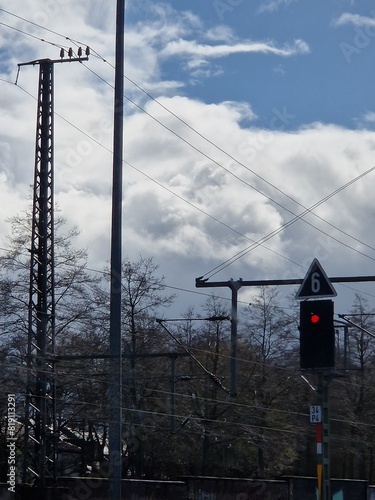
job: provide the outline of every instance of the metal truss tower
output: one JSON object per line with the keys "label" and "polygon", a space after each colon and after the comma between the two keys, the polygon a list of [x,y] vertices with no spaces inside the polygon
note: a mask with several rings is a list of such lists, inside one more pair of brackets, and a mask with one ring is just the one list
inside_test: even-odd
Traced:
{"label": "metal truss tower", "polygon": [[56,427],[54,365],[53,358],[55,350],[55,309],[54,286],[54,214],[53,161],[54,103],[53,87],[54,66],[52,60],[39,60],[39,76],[34,180],[32,219],[31,254],[29,300],[27,360],[27,380],[25,410],[24,482],[29,482],[31,474],[40,488],[45,488],[47,478],[54,478],[56,474]]}
{"label": "metal truss tower", "polygon": [[73,58],[72,48],[68,51],[69,58],[65,59],[63,49],[58,60],[44,59],[23,63],[18,66],[39,65],[39,77],[36,134],[35,161],[33,195],[30,276],[28,315],[27,370],[23,465],[23,483],[36,483],[42,498],[44,498],[47,483],[56,480],[58,432],[56,421],[55,375],[54,361],[55,353],[55,294],[54,271],[54,64],[58,63],[88,60],[89,48],[86,49],[86,57],[82,57],[82,48],[78,49],[78,58]]}

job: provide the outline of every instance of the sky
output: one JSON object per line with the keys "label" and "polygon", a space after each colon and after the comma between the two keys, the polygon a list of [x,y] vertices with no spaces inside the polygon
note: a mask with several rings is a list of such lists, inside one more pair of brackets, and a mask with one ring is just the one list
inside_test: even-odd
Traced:
{"label": "sky", "polygon": [[[315,257],[329,277],[375,275],[374,189],[375,111],[374,89],[375,13],[369,2],[350,0],[142,0],[127,0],[125,27],[125,98],[123,192],[123,256],[133,260],[152,257],[170,292],[178,294],[172,315],[182,315],[192,305],[199,311],[211,293],[230,299],[229,287],[196,289],[195,278],[202,276],[210,282],[233,280],[267,280],[303,278]],[[91,47],[89,62],[55,64],[55,199],[61,216],[81,229],[76,248],[87,248],[90,269],[101,271],[110,260],[115,22],[116,0],[27,0],[0,1],[0,246],[3,253],[10,230],[9,219],[30,207],[33,183],[38,65],[22,66],[17,75],[17,64],[45,58],[58,59],[61,48]],[[348,313],[356,293],[361,293],[374,307],[375,285],[371,283],[336,284],[335,312]],[[239,297],[242,304],[249,303],[258,290],[242,287]],[[281,294],[294,295],[298,287],[280,287]]]}

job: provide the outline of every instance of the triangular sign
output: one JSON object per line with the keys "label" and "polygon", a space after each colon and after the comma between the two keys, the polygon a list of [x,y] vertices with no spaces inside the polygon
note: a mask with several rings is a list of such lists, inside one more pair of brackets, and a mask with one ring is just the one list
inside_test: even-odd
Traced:
{"label": "triangular sign", "polygon": [[318,298],[327,297],[332,297],[337,295],[337,294],[325,272],[317,259],[314,259],[298,291],[296,295],[296,299]]}

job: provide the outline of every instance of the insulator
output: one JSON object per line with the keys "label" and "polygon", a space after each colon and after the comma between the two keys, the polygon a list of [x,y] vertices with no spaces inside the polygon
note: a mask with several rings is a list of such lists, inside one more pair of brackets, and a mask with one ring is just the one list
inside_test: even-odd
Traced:
{"label": "insulator", "polygon": [[71,58],[73,55],[73,49],[71,48],[69,48],[68,52],[68,56]]}
{"label": "insulator", "polygon": [[65,52],[63,48],[61,48],[60,53],[60,58],[64,58]]}
{"label": "insulator", "polygon": [[78,49],[78,57],[81,57],[82,55],[82,49],[80,46]]}
{"label": "insulator", "polygon": [[90,54],[90,49],[88,45],[86,48],[85,54],[86,52],[86,56],[89,56]]}

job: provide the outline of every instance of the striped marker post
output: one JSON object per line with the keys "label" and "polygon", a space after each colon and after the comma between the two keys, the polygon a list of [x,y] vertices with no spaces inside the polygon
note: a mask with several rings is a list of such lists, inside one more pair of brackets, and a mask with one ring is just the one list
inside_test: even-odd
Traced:
{"label": "striped marker post", "polygon": [[319,421],[316,425],[316,442],[317,464],[317,474],[318,496],[318,500],[322,500],[322,490],[323,468],[323,423]]}

